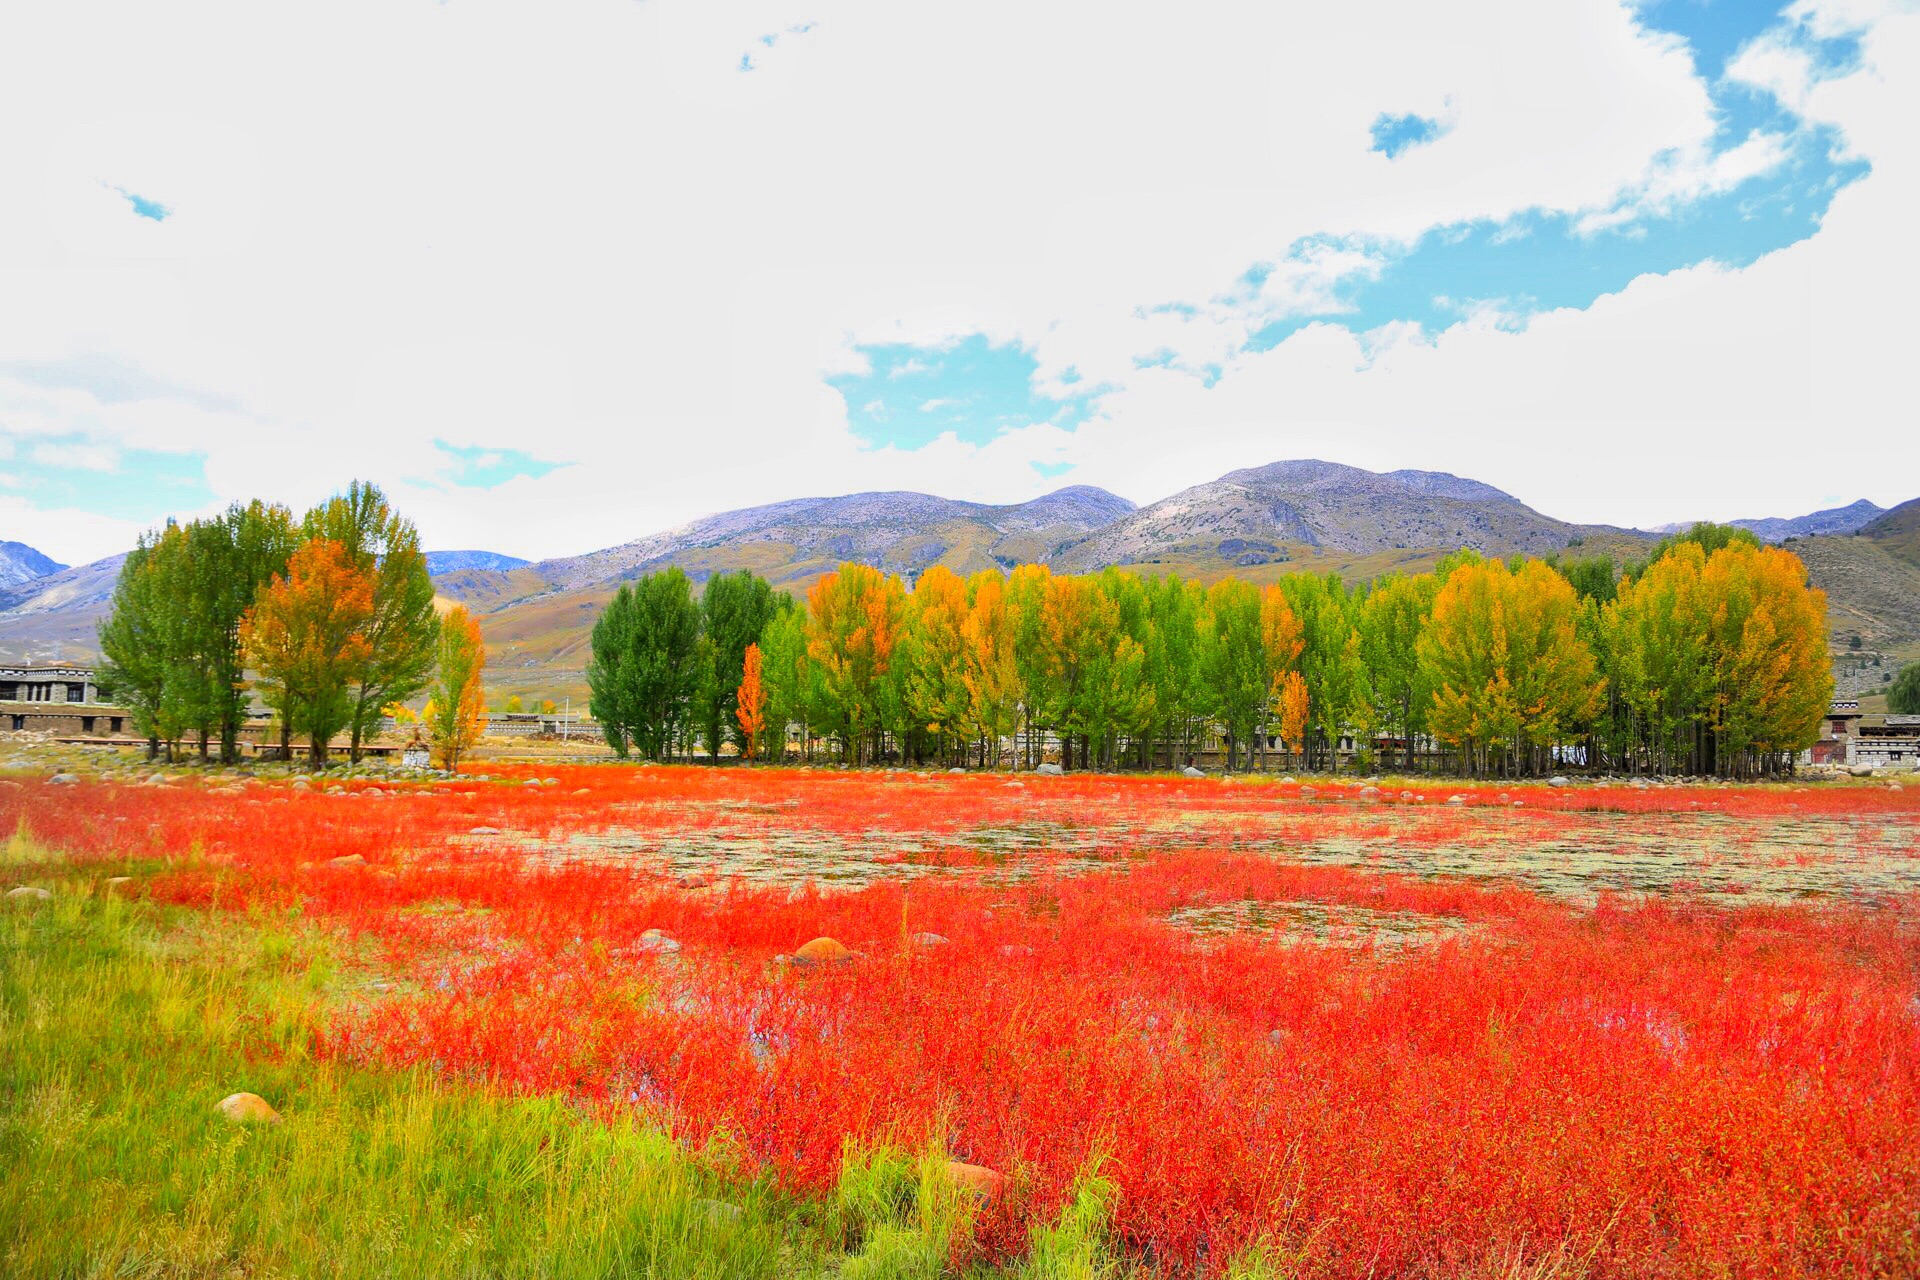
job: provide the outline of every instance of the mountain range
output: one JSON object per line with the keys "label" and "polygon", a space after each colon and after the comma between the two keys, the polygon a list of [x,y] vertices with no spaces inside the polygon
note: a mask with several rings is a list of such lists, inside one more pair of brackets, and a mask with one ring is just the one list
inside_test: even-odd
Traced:
{"label": "mountain range", "polygon": [[[963,574],[1032,561],[1073,573],[1119,564],[1210,580],[1230,574],[1264,581],[1301,568],[1364,578],[1399,569],[1417,572],[1462,545],[1489,554],[1644,554],[1660,532],[1568,523],[1546,516],[1492,485],[1442,472],[1375,472],[1321,461],[1296,460],[1236,471],[1143,507],[1100,489],[1075,485],[1020,504],[990,505],[904,491],[793,500],[718,514],[601,551],[533,563],[486,551],[430,552],[429,566],[441,597],[481,613],[492,655],[490,681],[503,689],[552,696],[583,693],[586,641],[593,619],[621,581],[673,564],[700,582],[715,572],[749,568],[795,594],[846,559],[867,563],[910,578],[936,563]],[[1829,598],[1833,634],[1892,652],[1920,651],[1920,499],[1886,511],[1867,501],[1795,518],[1737,521],[1768,542],[1790,539]],[[13,579],[0,570],[0,657],[39,659],[90,654],[122,556],[67,570],[17,544],[6,544],[6,564],[47,564],[53,568]]]}

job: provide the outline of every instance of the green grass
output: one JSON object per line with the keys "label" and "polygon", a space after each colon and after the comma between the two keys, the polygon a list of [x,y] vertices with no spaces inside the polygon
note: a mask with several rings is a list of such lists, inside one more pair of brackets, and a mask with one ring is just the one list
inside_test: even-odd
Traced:
{"label": "green grass", "polygon": [[[54,888],[51,901],[0,904],[0,1276],[37,1277],[694,1277],[844,1276],[861,1280],[928,1280],[958,1274],[1037,1280],[1100,1280],[1132,1274],[1107,1236],[1113,1188],[1089,1178],[1055,1225],[1034,1230],[1030,1255],[999,1268],[955,1268],[971,1234],[976,1204],[948,1179],[943,1151],[851,1150],[834,1196],[810,1203],[740,1175],[723,1142],[694,1152],[633,1120],[594,1113],[559,1098],[521,1098],[416,1073],[352,1067],[314,1055],[312,1044],[329,1008],[356,985],[358,960],[349,945],[289,915],[234,915],[168,907],[105,891],[105,876],[137,867],[69,867],[18,836],[0,847],[7,881]],[[240,1090],[259,1094],[282,1113],[279,1124],[232,1125],[215,1110],[218,1100]]]}
{"label": "green grass", "polygon": [[[821,1234],[768,1188],[728,1184],[711,1162],[632,1122],[597,1118],[556,1098],[524,1099],[442,1083],[424,1074],[354,1070],[310,1055],[311,1030],[335,969],[328,944],[314,933],[258,919],[221,920],[95,894],[87,881],[65,879],[55,899],[31,907],[9,902],[0,921],[0,1242],[0,1272],[10,1276],[756,1277],[812,1273],[830,1265]],[[240,1090],[261,1094],[284,1115],[277,1125],[233,1126],[215,1111],[218,1099]]]}

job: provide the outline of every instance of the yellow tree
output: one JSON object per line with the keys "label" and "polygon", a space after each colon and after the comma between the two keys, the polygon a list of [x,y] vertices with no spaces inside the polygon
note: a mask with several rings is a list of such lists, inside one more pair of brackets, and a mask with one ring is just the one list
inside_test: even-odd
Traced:
{"label": "yellow tree", "polygon": [[1714,756],[1702,765],[1707,771],[1748,770],[1756,764],[1769,764],[1812,743],[1832,695],[1831,665],[1827,657],[1825,595],[1808,584],[1804,564],[1785,549],[1733,543],[1716,550],[1706,561],[1699,580],[1713,658],[1714,692],[1709,713]]}
{"label": "yellow tree", "polygon": [[275,576],[244,615],[240,637],[248,664],[257,674],[256,686],[264,687],[292,730],[308,734],[313,768],[325,767],[331,738],[349,725],[355,708],[348,688],[372,654],[368,633],[374,617],[373,579],[338,542],[320,537],[306,543],[291,556],[286,574]]}
{"label": "yellow tree", "polygon": [[762,680],[762,660],[759,644],[748,644],[743,656],[743,677],[736,700],[735,716],[741,728],[744,752],[748,761],[754,758],[766,724],[766,695]]}
{"label": "yellow tree", "polygon": [[1017,728],[1020,696],[1019,670],[1014,645],[1014,632],[1005,581],[997,570],[984,570],[969,581],[971,604],[963,629],[964,654],[963,679],[968,699],[968,716],[972,732],[983,741],[983,763],[998,768],[1001,741]]}
{"label": "yellow tree", "polygon": [[935,736],[944,755],[965,738],[969,720],[969,697],[965,681],[966,644],[963,631],[970,610],[966,583],[944,565],[933,565],[922,573],[908,601],[906,638],[900,649],[906,664],[905,679],[906,695],[913,722]]}
{"label": "yellow tree", "polygon": [[1289,670],[1279,680],[1277,702],[1282,736],[1288,748],[1295,753],[1302,753],[1309,716],[1309,696],[1306,681],[1298,670]]}
{"label": "yellow tree", "polygon": [[426,716],[429,736],[445,770],[454,770],[484,732],[487,721],[482,676],[486,662],[486,652],[478,621],[462,606],[454,606],[442,620],[437,657],[437,674]]}
{"label": "yellow tree", "polygon": [[1431,622],[1420,639],[1421,662],[1434,696],[1429,723],[1438,737],[1459,747],[1469,768],[1476,772],[1494,759],[1531,769],[1565,733],[1596,713],[1603,686],[1592,650],[1578,632],[1579,600],[1566,580],[1543,563],[1530,560],[1515,574],[1502,563],[1472,559],[1453,568],[1435,596]]}
{"label": "yellow tree", "polygon": [[877,738],[881,725],[883,686],[890,672],[905,613],[905,590],[899,579],[866,565],[846,563],[820,580],[808,592],[807,655],[820,671],[828,715],[841,736],[845,760],[856,764],[866,751],[869,733]]}

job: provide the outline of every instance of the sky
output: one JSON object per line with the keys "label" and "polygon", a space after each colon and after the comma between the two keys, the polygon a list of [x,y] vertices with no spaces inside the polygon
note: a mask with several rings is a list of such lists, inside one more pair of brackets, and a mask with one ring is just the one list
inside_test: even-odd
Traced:
{"label": "sky", "polygon": [[273,6],[238,3],[9,5],[0,12],[0,534],[76,564],[124,550],[145,527],[259,496],[305,508],[359,476],[381,484],[434,547],[550,557],[615,545],[720,510],[808,495],[895,488],[1011,503],[1069,484],[1099,485],[1143,504],[1236,468],[1299,457],[1466,474],[1562,519],[1630,525],[1801,513],[1866,497],[1887,506],[1920,495],[1920,436],[1911,381],[1920,275],[1911,214],[1920,201],[1920,4],[1913,0],[1532,0],[902,4],[895,0],[350,0]]}

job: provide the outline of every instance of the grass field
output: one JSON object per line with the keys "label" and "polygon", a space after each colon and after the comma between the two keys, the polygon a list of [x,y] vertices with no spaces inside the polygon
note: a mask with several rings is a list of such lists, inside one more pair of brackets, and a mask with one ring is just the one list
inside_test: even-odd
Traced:
{"label": "grass field", "polygon": [[[0,1273],[24,1276],[1160,1276],[1635,1276],[1916,1275],[1920,1258],[1920,787],[1564,788],[984,775],[486,764],[486,777],[318,786],[214,773],[136,785],[129,768],[58,787],[30,769],[0,777],[5,882],[48,891],[6,899],[0,941]],[[230,1124],[215,1104],[240,1090],[261,1095],[280,1120]]]}

